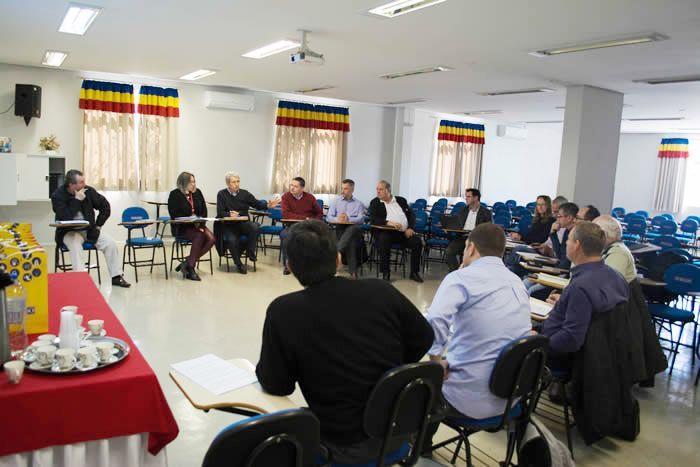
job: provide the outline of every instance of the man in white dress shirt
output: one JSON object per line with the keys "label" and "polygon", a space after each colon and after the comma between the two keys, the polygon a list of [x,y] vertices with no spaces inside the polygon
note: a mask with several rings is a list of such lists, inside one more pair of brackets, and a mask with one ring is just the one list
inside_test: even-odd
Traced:
{"label": "man in white dress shirt", "polygon": [[408,204],[405,198],[392,195],[390,183],[382,179],[376,186],[377,197],[370,202],[369,209],[370,223],[374,226],[385,226],[393,229],[374,229],[374,238],[380,255],[380,267],[384,280],[390,280],[390,264],[391,245],[396,244],[411,251],[411,266],[410,279],[419,283],[424,282],[419,273],[420,265],[420,260],[423,244],[421,240],[414,231],[416,219],[415,214]]}
{"label": "man in white dress shirt", "polygon": [[[465,231],[472,231],[477,226],[483,223],[492,222],[492,216],[490,211],[486,208],[482,206],[480,201],[481,195],[480,191],[475,188],[470,188],[465,191],[466,208],[458,214],[460,223]],[[446,261],[450,271],[458,270],[459,264],[458,256],[464,251],[466,238],[464,234],[453,239],[448,245],[446,251]]]}

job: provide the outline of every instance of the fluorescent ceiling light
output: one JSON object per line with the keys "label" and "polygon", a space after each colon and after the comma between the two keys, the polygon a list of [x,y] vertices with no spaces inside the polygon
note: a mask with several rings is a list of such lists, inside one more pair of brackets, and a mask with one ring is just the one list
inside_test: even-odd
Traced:
{"label": "fluorescent ceiling light", "polygon": [[633,122],[659,121],[675,121],[684,120],[684,117],[658,117],[654,118],[625,118],[622,120]]}
{"label": "fluorescent ceiling light", "polygon": [[447,0],[396,0],[398,1],[393,1],[369,10],[368,13],[388,18],[393,18],[398,16],[442,3]]}
{"label": "fluorescent ceiling light", "polygon": [[473,111],[463,112],[464,115],[473,116],[486,115],[501,114],[504,112],[501,110],[477,110]]}
{"label": "fluorescent ceiling light", "polygon": [[561,120],[544,120],[540,121],[527,121],[523,123],[530,124],[554,124],[563,123],[563,121]]}
{"label": "fluorescent ceiling light", "polygon": [[59,51],[47,50],[44,55],[42,62],[43,65],[51,66],[56,67],[60,67],[68,55],[68,53]]}
{"label": "fluorescent ceiling light", "polygon": [[450,67],[444,66],[433,66],[410,71],[395,73],[388,74],[379,76],[379,78],[384,79],[394,79],[417,75],[438,72],[442,72],[453,71],[454,69]]}
{"label": "fluorescent ceiling light", "polygon": [[216,73],[216,71],[212,70],[205,69],[201,69],[182,76],[178,79],[187,80],[197,80],[205,77],[210,76]]}
{"label": "fluorescent ceiling light", "polygon": [[74,3],[69,3],[68,9],[59,28],[59,32],[80,35],[84,35],[89,27],[99,14],[102,11],[100,7],[93,6]]}
{"label": "fluorescent ceiling light", "polygon": [[665,40],[669,37],[658,33],[652,33],[646,35],[603,41],[572,45],[564,47],[546,49],[532,52],[528,54],[539,57],[543,57],[563,54],[567,53],[580,52],[597,49],[640,44]]}
{"label": "fluorescent ceiling light", "polygon": [[260,59],[295,48],[300,46],[300,42],[289,40],[280,40],[250,51],[242,55],[243,57],[256,59]]}
{"label": "fluorescent ceiling light", "polygon": [[335,86],[326,85],[322,86],[294,91],[296,93],[306,94],[309,93],[326,90],[333,89],[335,88]]}
{"label": "fluorescent ceiling light", "polygon": [[[565,106],[558,106],[554,108],[557,110],[565,110]],[[629,104],[623,104],[623,107],[626,108],[631,107],[631,105]]]}
{"label": "fluorescent ceiling light", "polygon": [[692,82],[700,81],[700,75],[691,75],[687,76],[673,77],[636,80],[633,81],[636,83],[644,83],[652,85],[665,84],[685,83]]}
{"label": "fluorescent ceiling light", "polygon": [[425,98],[412,98],[414,99],[409,99],[394,101],[386,102],[386,105],[402,105],[416,103],[426,102],[429,100]]}
{"label": "fluorescent ceiling light", "polygon": [[554,92],[554,90],[549,88],[532,88],[530,89],[510,90],[502,91],[482,92],[477,94],[484,96],[497,96],[506,95],[529,94],[547,92]]}

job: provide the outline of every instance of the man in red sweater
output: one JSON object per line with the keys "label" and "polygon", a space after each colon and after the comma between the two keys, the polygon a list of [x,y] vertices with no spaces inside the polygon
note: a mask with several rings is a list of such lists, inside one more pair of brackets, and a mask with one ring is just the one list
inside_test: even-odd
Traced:
{"label": "man in red sweater", "polygon": [[[301,177],[295,177],[290,183],[290,190],[282,196],[281,204],[282,214],[282,219],[296,219],[300,220],[313,219],[322,219],[323,215],[323,211],[316,199],[312,194],[305,192],[305,180]],[[282,262],[284,266],[283,275],[289,275],[291,271],[287,268],[285,246],[284,241],[287,235],[287,227],[280,234]]]}

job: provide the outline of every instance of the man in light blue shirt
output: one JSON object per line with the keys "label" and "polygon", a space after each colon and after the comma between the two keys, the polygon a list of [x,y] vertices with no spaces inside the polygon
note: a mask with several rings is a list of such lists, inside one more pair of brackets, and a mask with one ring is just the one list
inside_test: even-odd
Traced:
{"label": "man in light blue shirt", "polygon": [[[428,320],[434,331],[434,344],[428,352],[431,359],[442,364],[445,369],[445,379],[442,390],[447,407],[446,416],[466,416],[479,419],[500,415],[505,411],[506,400],[495,396],[490,392],[489,381],[494,364],[501,350],[513,340],[528,334],[531,330],[529,297],[521,280],[504,265],[502,258],[505,247],[505,234],[500,226],[490,223],[479,224],[471,233],[465,247],[462,268],[448,274],[441,284],[428,311]],[[441,358],[447,348],[447,360]],[[435,432],[439,424],[435,424],[431,428]]]}
{"label": "man in light blue shirt", "polygon": [[358,252],[362,245],[362,232],[360,224],[363,224],[365,208],[364,204],[353,196],[355,183],[350,179],[346,179],[342,181],[342,191],[341,195],[330,207],[326,218],[328,223],[334,226],[338,240],[337,245],[338,251],[344,255],[346,260],[351,277],[357,279],[357,270],[359,261]]}

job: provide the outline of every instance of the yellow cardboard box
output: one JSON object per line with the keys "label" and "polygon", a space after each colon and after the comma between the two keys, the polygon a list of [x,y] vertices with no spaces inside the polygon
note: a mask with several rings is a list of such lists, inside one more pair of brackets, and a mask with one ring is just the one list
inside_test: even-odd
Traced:
{"label": "yellow cardboard box", "polygon": [[46,252],[36,240],[31,231],[31,224],[19,223],[0,223],[0,270],[10,273],[16,270],[18,279],[27,292],[27,309],[26,330],[27,334],[48,333],[48,260]]}

